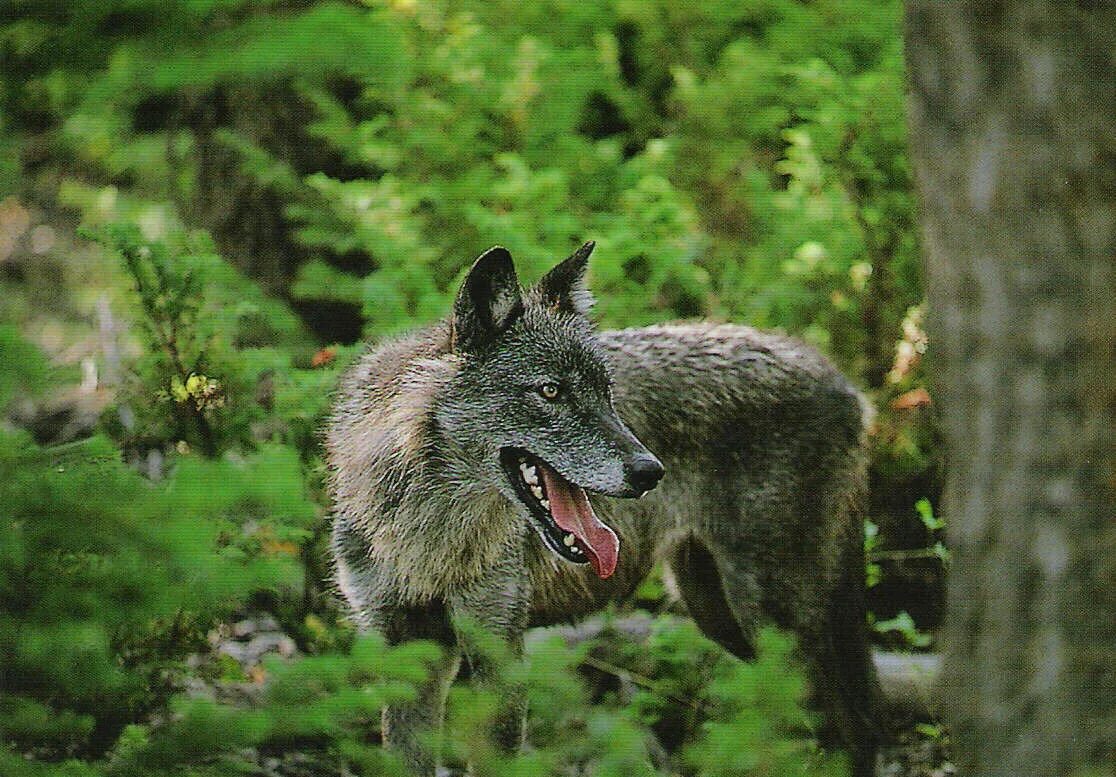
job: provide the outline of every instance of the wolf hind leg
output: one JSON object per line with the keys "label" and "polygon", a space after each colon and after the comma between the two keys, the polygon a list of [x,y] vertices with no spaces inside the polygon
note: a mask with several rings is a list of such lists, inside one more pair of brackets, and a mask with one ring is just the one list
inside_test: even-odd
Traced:
{"label": "wolf hind leg", "polygon": [[849,752],[855,777],[870,777],[875,774],[876,752],[885,735],[880,692],[868,640],[864,598],[864,559],[862,547],[858,539],[847,543],[836,585],[825,607],[825,619],[819,624],[813,622],[801,623],[798,629],[801,652],[809,667],[814,686],[816,704],[825,712],[827,727],[822,733],[827,745],[841,745]]}
{"label": "wolf hind leg", "polygon": [[[840,580],[828,601],[812,607],[813,602],[798,602],[799,607],[780,607],[768,613],[779,626],[795,631],[799,651],[813,686],[813,705],[824,714],[826,725],[822,732],[823,744],[848,750],[855,777],[872,777],[875,773],[876,752],[880,739],[876,713],[878,709],[878,690],[867,640],[863,594],[863,550],[857,545],[843,554]],[[679,546],[671,562],[683,600],[701,631],[737,657],[747,661],[755,657],[754,636],[760,616],[762,593],[746,559],[738,553],[714,554],[701,539],[692,538]],[[817,598],[825,596],[825,588],[815,587]],[[856,563],[856,550],[860,551],[860,564]],[[818,617],[819,610],[827,613],[824,618]]]}

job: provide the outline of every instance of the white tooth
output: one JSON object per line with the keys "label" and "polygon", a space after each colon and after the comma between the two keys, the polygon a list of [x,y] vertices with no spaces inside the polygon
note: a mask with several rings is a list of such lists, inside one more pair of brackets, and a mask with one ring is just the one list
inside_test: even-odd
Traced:
{"label": "white tooth", "polygon": [[573,547],[575,540],[575,535],[571,534],[567,534],[564,538],[564,544],[568,547]]}
{"label": "white tooth", "polygon": [[538,484],[538,479],[536,470],[533,466],[526,469],[524,473],[524,477],[526,481],[530,484],[534,485]]}
{"label": "white tooth", "polygon": [[541,499],[540,502],[544,507],[545,509],[549,510],[550,504],[548,499]]}
{"label": "white tooth", "polygon": [[533,485],[531,488],[532,493],[537,499],[541,500],[543,497],[543,493],[541,487],[537,485]]}

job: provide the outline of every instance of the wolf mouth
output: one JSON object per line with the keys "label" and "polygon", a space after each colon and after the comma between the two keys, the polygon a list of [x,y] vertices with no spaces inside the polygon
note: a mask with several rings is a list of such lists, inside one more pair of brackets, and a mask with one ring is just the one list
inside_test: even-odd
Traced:
{"label": "wolf mouth", "polygon": [[501,462],[516,494],[534,519],[536,529],[547,547],[562,559],[575,564],[591,564],[598,577],[607,578],[614,572],[618,555],[619,541],[614,532],[597,518],[583,489],[564,478],[538,457],[522,449],[506,448],[501,451]]}

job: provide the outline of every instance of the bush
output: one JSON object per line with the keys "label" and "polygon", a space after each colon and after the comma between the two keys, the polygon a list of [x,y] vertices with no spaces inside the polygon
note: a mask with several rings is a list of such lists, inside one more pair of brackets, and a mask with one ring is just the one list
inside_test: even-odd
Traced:
{"label": "bush", "polygon": [[[176,689],[186,652],[203,648],[206,629],[244,604],[254,591],[299,587],[298,567],[289,554],[273,551],[259,538],[298,532],[313,508],[304,501],[301,475],[297,466],[277,467],[288,454],[277,452],[245,465],[193,462],[156,487],[120,462],[120,452],[104,437],[59,449],[40,449],[18,435],[5,432],[0,460],[0,609],[0,653],[3,657],[3,739],[46,758],[72,754],[99,756],[113,746],[125,726],[143,719],[162,707]],[[252,510],[265,513],[271,530],[251,526]],[[257,467],[265,467],[268,477],[261,480]]]}

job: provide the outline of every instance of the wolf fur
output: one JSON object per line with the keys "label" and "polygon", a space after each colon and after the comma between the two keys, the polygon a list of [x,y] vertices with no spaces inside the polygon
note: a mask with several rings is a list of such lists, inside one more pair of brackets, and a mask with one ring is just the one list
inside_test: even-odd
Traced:
{"label": "wolf fur", "polygon": [[[857,775],[873,774],[877,741],[877,685],[866,642],[861,504],[865,485],[864,435],[867,407],[859,393],[818,353],[797,340],[736,325],[682,324],[595,333],[586,315],[592,300],[584,283],[589,244],[529,290],[521,289],[507,252],[496,248],[479,258],[463,284],[451,316],[435,326],[370,349],[344,377],[326,439],[334,510],[333,542],[338,584],[362,626],[381,630],[389,641],[432,638],[446,645],[448,660],[413,703],[384,710],[385,739],[417,773],[432,774],[435,758],[419,746],[419,734],[440,725],[444,695],[465,645],[455,624],[467,618],[498,634],[518,653],[526,628],[575,619],[631,594],[659,559],[667,563],[700,630],[740,658],[752,658],[756,625],[766,619],[795,632],[830,736],[849,750]],[[497,460],[508,445],[524,448],[590,494],[597,516],[620,537],[615,572],[603,580],[588,564],[570,564],[549,549]],[[513,699],[496,735],[510,749],[521,741],[525,706],[521,696]],[[561,382],[563,406],[542,400],[534,391],[539,380]],[[666,474],[659,486],[634,500],[650,483],[635,484],[640,470],[655,469],[660,459]]]}

